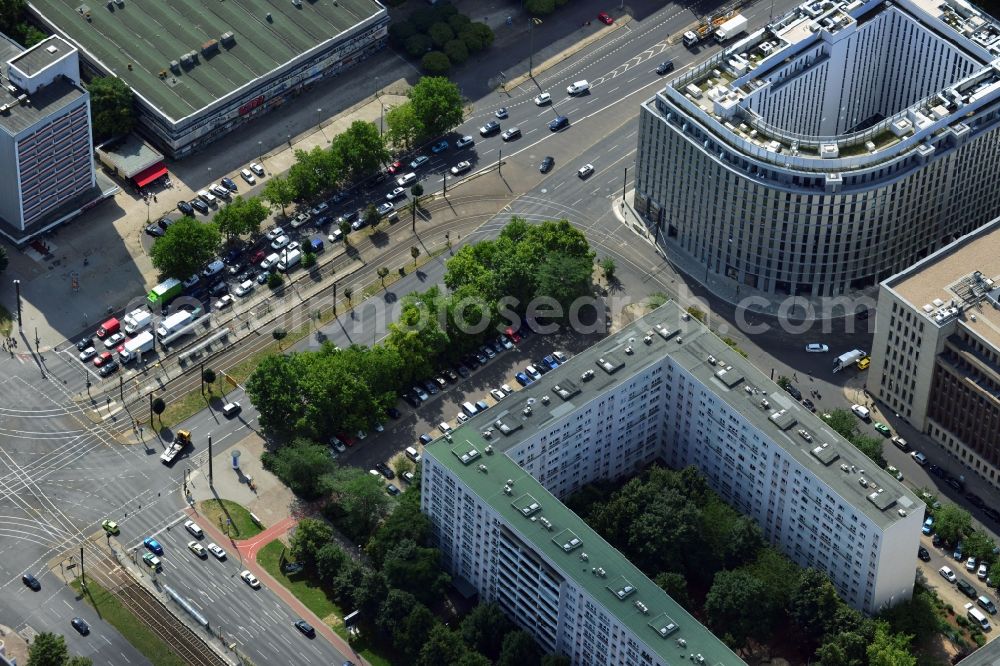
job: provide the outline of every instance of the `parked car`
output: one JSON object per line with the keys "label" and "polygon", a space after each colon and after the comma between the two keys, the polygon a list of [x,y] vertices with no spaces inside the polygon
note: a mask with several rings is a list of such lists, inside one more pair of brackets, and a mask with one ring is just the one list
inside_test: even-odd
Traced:
{"label": "parked car", "polygon": [[874,428],[881,434],[887,437],[891,436],[891,430],[889,426],[883,423],[879,422],[874,422]]}
{"label": "parked car", "polygon": [[431,151],[434,154],[439,154],[447,150],[449,146],[447,140],[442,140],[432,146]]}
{"label": "parked car", "polygon": [[221,182],[222,186],[232,192],[236,192],[238,188],[235,182],[231,178],[227,177],[223,177],[220,182]]}
{"label": "parked car", "polygon": [[194,216],[194,210],[189,202],[182,200],[177,202],[177,207],[184,215],[189,216]]}
{"label": "parked car", "polygon": [[920,560],[925,562],[930,561],[930,555],[928,550],[922,546],[918,546],[918,557]]}
{"label": "parked car", "polygon": [[165,235],[164,229],[157,224],[153,223],[148,225],[144,228],[145,233],[155,238],[161,237]]}
{"label": "parked car", "polygon": [[[377,208],[377,213],[381,216],[385,216],[392,212],[396,208],[392,202],[386,202],[381,204]],[[351,226],[356,230],[364,226],[364,221],[365,220],[361,219],[357,221]],[[361,223],[359,226],[359,221]],[[358,225],[356,228],[355,225]]]}
{"label": "parked car", "polygon": [[526,386],[531,383],[531,379],[523,372],[518,372],[515,376],[515,380],[522,386]]}
{"label": "parked car", "polygon": [[805,348],[807,352],[816,353],[824,353],[829,351],[828,345],[819,343],[808,343]]}
{"label": "parked car", "polygon": [[265,173],[264,167],[258,163],[252,162],[249,166],[250,170],[259,177],[264,177]]}
{"label": "parked car", "polygon": [[940,575],[944,578],[949,582],[954,584],[957,580],[957,575],[947,566],[942,566],[939,570]]}
{"label": "parked car", "polygon": [[253,185],[256,183],[256,179],[253,173],[248,169],[245,168],[240,171],[240,175],[243,180],[248,184]]}
{"label": "parked car", "polygon": [[244,297],[250,295],[253,290],[255,286],[252,280],[248,279],[235,286],[233,293],[237,296]]}
{"label": "parked car", "polygon": [[613,24],[614,20],[607,12],[601,11],[597,16],[598,20],[604,24],[609,25]]}

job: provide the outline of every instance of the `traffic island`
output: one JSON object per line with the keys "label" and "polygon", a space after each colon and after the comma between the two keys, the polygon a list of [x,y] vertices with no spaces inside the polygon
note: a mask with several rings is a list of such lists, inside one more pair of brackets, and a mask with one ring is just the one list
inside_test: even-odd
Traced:
{"label": "traffic island", "polygon": [[263,527],[253,519],[251,512],[239,503],[226,499],[214,498],[201,501],[197,503],[197,512],[206,520],[217,526],[233,540],[245,540],[263,532]]}

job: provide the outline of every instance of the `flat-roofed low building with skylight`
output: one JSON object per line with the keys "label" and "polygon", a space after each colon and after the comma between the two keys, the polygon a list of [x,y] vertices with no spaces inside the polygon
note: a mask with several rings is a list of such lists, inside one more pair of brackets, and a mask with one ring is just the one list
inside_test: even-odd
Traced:
{"label": "flat-roofed low building with skylight", "polygon": [[797,563],[826,571],[846,603],[869,614],[911,598],[923,504],[899,483],[677,305],[669,303],[581,353],[424,448],[420,505],[431,521],[444,566],[534,634],[545,650],[565,653],[579,664],[675,664],[682,655],[701,655],[708,664],[739,664],[740,659],[560,501],[589,482],[627,478],[658,459],[678,469],[694,464],[726,502],[758,521],[766,537]]}
{"label": "flat-roofed low building with skylight", "polygon": [[145,134],[167,154],[178,158],[197,150],[252,119],[285,104],[294,104],[294,96],[310,85],[355,64],[382,48],[386,41],[388,18],[385,8],[375,0],[255,0],[202,2],[198,0],[165,0],[151,3],[117,0],[83,5],[76,0],[34,0],[28,5],[42,24],[76,45],[90,74],[118,76],[130,86],[137,98],[140,125]]}

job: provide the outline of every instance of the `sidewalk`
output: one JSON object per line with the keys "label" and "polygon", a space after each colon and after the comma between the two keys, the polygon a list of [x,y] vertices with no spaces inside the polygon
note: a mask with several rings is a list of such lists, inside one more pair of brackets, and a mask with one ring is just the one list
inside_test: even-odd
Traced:
{"label": "sidewalk", "polygon": [[[213,487],[209,487],[207,476],[207,461],[193,471],[190,477],[187,514],[193,519],[198,519],[197,502],[218,498],[237,502],[259,518],[265,527],[264,531],[247,539],[238,540],[227,536],[213,523],[203,520],[198,522],[209,539],[221,544],[228,543],[230,551],[235,550],[242,566],[249,570],[296,613],[308,622],[343,654],[348,656],[357,664],[367,664],[344,639],[334,632],[324,620],[316,616],[286,588],[255,562],[257,552],[273,540],[285,537],[297,525],[299,518],[298,500],[276,476],[263,469],[260,460],[264,447],[264,441],[254,433],[223,449],[213,456],[214,479]],[[232,468],[232,453],[239,449],[239,471]],[[249,475],[253,480],[256,490],[251,490],[246,482]]]}
{"label": "sidewalk", "polygon": [[[45,240],[52,249],[52,260],[47,262],[34,250],[8,250],[10,264],[6,273],[21,280],[24,343],[38,335],[41,352],[48,351],[85,329],[94,328],[106,318],[109,309],[117,310],[133,299],[141,299],[156,282],[156,272],[142,246],[143,230],[147,223],[176,210],[176,201],[194,199],[196,191],[227,176],[237,182],[244,197],[249,190],[239,176],[240,164],[230,172],[205,166],[206,160],[217,162],[226,159],[227,155],[213,155],[210,148],[205,155],[178,163],[168,163],[172,188],[155,192],[157,201],[145,202],[138,194],[125,190]],[[378,124],[383,112],[405,100],[409,84],[403,79],[385,82],[378,100],[371,96],[298,135],[292,135],[276,149],[253,158],[264,166],[268,175],[260,179],[252,192],[257,195],[270,175],[284,172],[295,163],[295,150],[309,151],[328,142],[355,121],[364,120]],[[5,289],[0,294],[0,302],[13,312],[16,308],[13,290]],[[75,279],[79,289],[71,287]],[[281,214],[277,209],[271,219]],[[198,215],[199,220],[211,219]]]}

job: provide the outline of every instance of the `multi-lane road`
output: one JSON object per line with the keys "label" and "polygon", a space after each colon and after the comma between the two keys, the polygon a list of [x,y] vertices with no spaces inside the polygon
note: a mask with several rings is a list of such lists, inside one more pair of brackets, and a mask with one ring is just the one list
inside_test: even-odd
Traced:
{"label": "multi-lane road", "polygon": [[[239,562],[201,561],[186,550],[179,489],[183,470],[204,464],[204,450],[168,469],[157,460],[162,446],[145,435],[146,445],[121,446],[116,440],[131,429],[131,419],[117,398],[117,378],[97,383],[94,393],[110,400],[96,405],[74,403],[71,397],[85,392],[86,376],[71,358],[54,359],[22,354],[16,360],[4,359],[4,379],[0,381],[0,533],[5,537],[0,548],[0,616],[17,629],[54,630],[69,636],[71,649],[106,664],[143,664],[146,660],[70,591],[49,568],[51,559],[73,550],[98,529],[101,518],[112,517],[122,525],[122,543],[138,546],[145,535],[157,535],[166,549],[163,578],[238,642],[242,651],[257,663],[283,663],[291,649],[301,664],[328,664],[344,658],[322,639],[306,642],[292,630],[293,613],[267,589],[253,591],[237,577]],[[700,56],[668,43],[668,38],[693,20],[689,11],[671,5],[641,21],[635,21],[506,95],[496,93],[475,102],[473,115],[456,132],[476,137],[475,149],[459,154],[453,149],[432,161],[424,176],[427,190],[439,190],[441,174],[459,159],[472,159],[476,171],[503,159],[502,172],[485,174],[427,206],[431,215],[462,200],[463,188],[483,187],[482,179],[495,179],[495,215],[471,214],[466,224],[476,230],[455,240],[456,244],[493,237],[512,214],[535,220],[566,217],[583,229],[600,256],[613,256],[634,301],[656,292],[673,293],[677,286],[654,250],[629,231],[612,212],[612,202],[629,183],[636,142],[637,105],[664,82],[654,71],[662,60],[673,59],[679,72]],[[335,343],[364,342],[381,339],[392,316],[361,306],[354,317],[344,315],[323,330]],[[184,424],[201,442],[211,433],[219,443],[256,424],[253,408],[245,400],[242,420],[226,421],[208,409]],[[519,126],[523,136],[512,142],[480,137],[477,131],[499,105],[509,108],[503,127]],[[392,285],[397,296],[442,281],[443,263],[434,261]],[[746,12],[756,27],[795,3],[751,6]],[[76,614],[86,618],[94,630],[90,637],[77,637],[69,628],[68,619]],[[592,84],[589,94],[573,98],[564,93],[568,83],[585,78]],[[43,583],[42,593],[34,593],[20,584],[20,574],[31,570]],[[570,128],[553,134],[546,125],[557,113],[570,118]],[[553,105],[539,108],[531,99],[542,90],[552,92]],[[547,174],[538,173],[538,163],[546,155],[554,157],[557,168]],[[596,167],[589,179],[578,179],[575,170],[586,162]],[[782,343],[772,340],[759,353],[764,358]]]}

